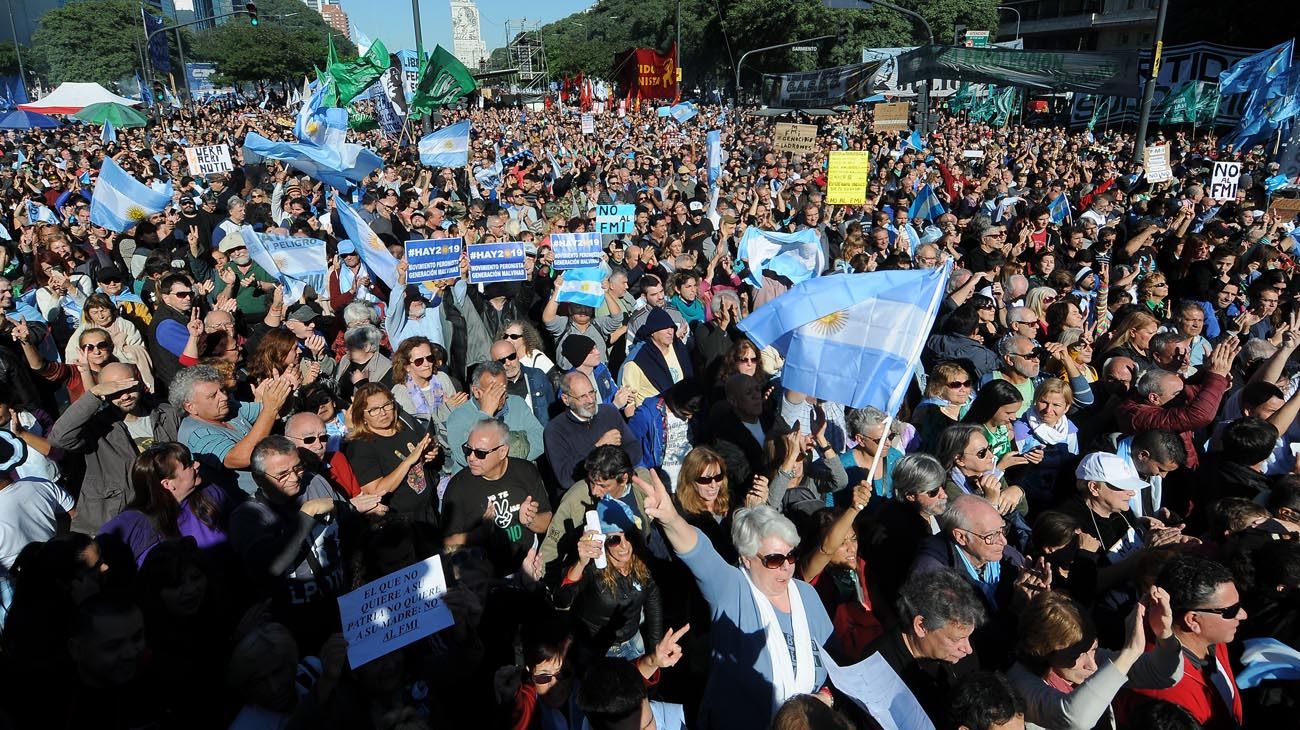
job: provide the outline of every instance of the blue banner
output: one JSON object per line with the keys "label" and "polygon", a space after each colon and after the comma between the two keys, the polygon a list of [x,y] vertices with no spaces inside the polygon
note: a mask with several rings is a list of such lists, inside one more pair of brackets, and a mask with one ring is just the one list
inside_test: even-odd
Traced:
{"label": "blue banner", "polygon": [[[169,73],[171,69],[168,49],[167,32],[160,32],[150,38],[148,52],[151,65],[162,73]],[[142,13],[146,34],[151,34],[163,28],[165,24],[164,18],[152,15],[142,9]]]}
{"label": "blue banner", "polygon": [[407,277],[407,284],[447,279],[458,277],[460,269],[459,265],[462,248],[462,238],[444,238],[442,239],[408,240],[405,244],[405,255],[408,266]]}
{"label": "blue banner", "polygon": [[528,278],[528,273],[525,267],[524,245],[519,242],[471,244],[467,247],[470,267],[469,272],[469,280],[471,284],[481,284],[499,282],[520,281]]}
{"label": "blue banner", "polygon": [[217,90],[212,81],[212,77],[216,72],[216,63],[186,63],[186,73],[191,94],[195,99],[201,99],[216,94]]}
{"label": "blue banner", "polygon": [[595,232],[584,232],[582,233],[565,233],[551,234],[549,239],[554,252],[554,266],[558,271],[598,265],[602,260],[602,244],[600,234]]}

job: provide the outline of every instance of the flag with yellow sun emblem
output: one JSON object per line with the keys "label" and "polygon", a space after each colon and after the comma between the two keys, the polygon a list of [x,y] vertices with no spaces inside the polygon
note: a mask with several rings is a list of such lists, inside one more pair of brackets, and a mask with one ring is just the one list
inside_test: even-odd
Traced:
{"label": "flag with yellow sun emblem", "polygon": [[854,408],[872,406],[893,415],[903,399],[942,300],[952,262],[938,269],[927,269],[832,275],[809,279],[763,305],[738,324],[760,348],[772,345],[786,359],[782,373],[783,387]]}
{"label": "flag with yellow sun emblem", "polygon": [[106,157],[93,190],[90,219],[92,223],[120,233],[131,229],[151,216],[162,211],[170,204],[172,196],[172,186],[169,180],[158,191],[138,181],[111,159]]}

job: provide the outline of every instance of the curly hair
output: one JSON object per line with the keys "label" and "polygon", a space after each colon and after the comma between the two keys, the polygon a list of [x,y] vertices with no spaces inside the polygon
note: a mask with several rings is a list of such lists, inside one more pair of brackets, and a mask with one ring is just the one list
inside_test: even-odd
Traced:
{"label": "curly hair", "polygon": [[506,339],[506,333],[512,326],[518,326],[522,335],[526,353],[538,352],[544,349],[542,338],[539,331],[532,323],[525,320],[511,320],[504,323],[495,334],[494,339],[499,340]]}
{"label": "curly hair", "polygon": [[285,329],[273,329],[263,336],[251,358],[248,369],[250,381],[256,383],[275,376],[276,371],[283,371],[287,368],[286,361],[291,352],[295,351],[299,345],[297,336]]}
{"label": "curly hair", "polygon": [[767,383],[769,376],[764,370],[760,351],[754,343],[747,338],[742,338],[733,344],[724,355],[721,361],[718,372],[718,383],[723,384],[730,377],[738,372],[739,360],[750,352],[757,360],[755,377],[759,383]]}
{"label": "curly hair", "polygon": [[420,336],[415,336],[404,339],[392,355],[392,381],[396,384],[406,383],[407,370],[410,365],[411,353],[416,347],[425,346],[430,347],[430,356],[434,363],[433,375],[437,373],[441,364],[446,364],[446,351],[428,339]]}

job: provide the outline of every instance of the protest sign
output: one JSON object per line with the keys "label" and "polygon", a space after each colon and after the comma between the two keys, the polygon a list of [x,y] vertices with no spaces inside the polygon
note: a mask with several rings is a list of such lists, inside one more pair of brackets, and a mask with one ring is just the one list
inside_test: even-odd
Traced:
{"label": "protest sign", "polygon": [[407,283],[418,283],[453,278],[459,275],[459,262],[462,246],[462,238],[443,238],[445,239],[411,240],[405,243],[405,254],[408,266]]}
{"label": "protest sign", "polygon": [[625,205],[597,205],[596,231],[601,234],[607,234],[616,235],[630,233],[634,230],[636,206],[629,204]]}
{"label": "protest sign", "polygon": [[192,175],[198,177],[231,171],[233,167],[229,148],[225,145],[215,145],[211,146],[189,147],[185,149],[188,166]]}
{"label": "protest sign", "polygon": [[601,262],[602,247],[600,234],[595,232],[551,234],[550,241],[554,254],[554,267],[558,270],[563,270],[593,266]]}
{"label": "protest sign", "polygon": [[831,683],[871,716],[885,730],[934,730],[935,726],[911,691],[880,653],[876,653],[856,664],[846,667],[841,667],[823,653],[822,658]]}
{"label": "protest sign", "polygon": [[874,105],[874,129],[878,131],[883,130],[893,130],[904,129],[909,126],[910,102],[900,102],[896,103],[881,103]]}
{"label": "protest sign", "polygon": [[817,127],[813,125],[786,123],[777,123],[775,127],[774,140],[774,148],[778,151],[800,153],[810,153],[816,151],[816,143]]}
{"label": "protest sign", "polygon": [[338,598],[343,632],[348,644],[348,656],[351,667],[355,669],[373,660],[446,628],[455,623],[450,610],[442,599],[447,587],[440,556],[435,556],[380,578]]}
{"label": "protest sign", "polygon": [[1144,148],[1144,165],[1147,182],[1155,183],[1167,181],[1173,178],[1170,160],[1170,151],[1168,145],[1149,145]]}
{"label": "protest sign", "polygon": [[1226,161],[1228,162],[1216,161],[1214,164],[1210,188],[1208,192],[1210,197],[1220,201],[1235,200],[1237,192],[1241,166],[1240,162]]}
{"label": "protest sign", "polygon": [[318,293],[327,291],[328,268],[326,243],[319,239],[281,235],[260,234],[254,231],[251,226],[243,226],[240,231],[251,258],[279,281],[285,288],[285,301],[298,301],[308,285]]}
{"label": "protest sign", "polygon": [[581,134],[594,134],[594,118],[592,114],[586,113],[581,115]]}
{"label": "protest sign", "polygon": [[826,202],[830,204],[841,204],[860,205],[865,203],[866,191],[870,170],[869,153],[864,151],[835,151],[830,153]]}
{"label": "protest sign", "polygon": [[524,255],[524,245],[519,242],[507,242],[503,243],[471,244],[467,247],[469,262],[469,280],[471,284],[481,284],[525,280],[527,276]]}

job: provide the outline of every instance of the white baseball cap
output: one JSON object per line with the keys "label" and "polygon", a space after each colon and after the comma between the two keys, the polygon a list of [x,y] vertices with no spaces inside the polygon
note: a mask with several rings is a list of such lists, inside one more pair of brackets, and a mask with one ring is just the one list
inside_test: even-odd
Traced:
{"label": "white baseball cap", "polygon": [[1150,487],[1149,483],[1143,480],[1132,465],[1125,459],[1115,454],[1094,451],[1083,458],[1076,469],[1077,479],[1103,482],[1119,489],[1136,491]]}

